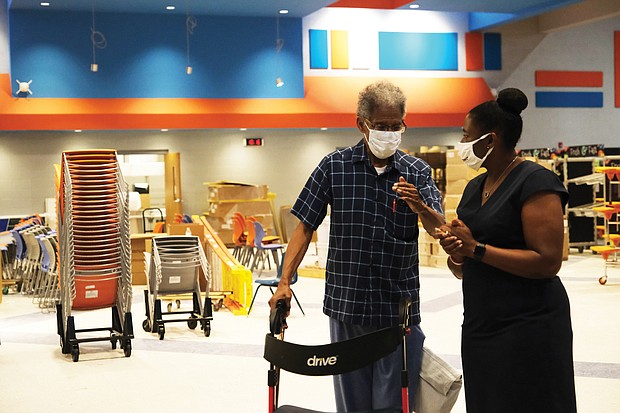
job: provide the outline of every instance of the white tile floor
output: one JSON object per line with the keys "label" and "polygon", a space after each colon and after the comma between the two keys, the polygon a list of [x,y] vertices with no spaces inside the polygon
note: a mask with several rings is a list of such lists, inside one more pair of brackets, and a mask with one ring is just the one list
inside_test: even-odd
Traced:
{"label": "white tile floor", "polygon": [[[56,332],[55,314],[42,314],[28,296],[5,295],[0,311],[0,412],[152,412],[267,412],[266,361],[262,360],[263,340],[268,328],[268,290],[262,288],[250,317],[233,315],[224,309],[214,314],[211,337],[205,338],[199,330],[190,331],[184,323],[167,323],[165,339],[161,342],[156,335],[144,332],[140,326],[144,317],[143,288],[134,289],[133,319],[135,330],[132,357],[125,358],[121,350],[111,350],[109,343],[84,343],[80,345],[80,361],[74,364],[69,356],[61,353]],[[571,299],[574,331],[576,381],[579,411],[587,413],[619,413],[620,407],[620,267],[608,268],[609,281],[606,286],[599,285],[598,280],[604,269],[602,258],[587,253],[571,255],[560,273]],[[460,367],[459,338],[462,315],[460,285],[446,270],[422,267],[422,328],[427,336],[426,344],[456,367]],[[302,343],[323,343],[328,341],[327,319],[321,312],[323,280],[302,277],[294,288],[306,312],[305,318],[293,305],[286,339]],[[335,410],[331,379],[302,377],[284,373],[281,388],[281,402],[330,411]],[[110,309],[74,312],[77,328],[108,326],[110,322]],[[465,412],[463,392],[452,412]],[[313,263],[317,257],[308,256],[308,260]]]}

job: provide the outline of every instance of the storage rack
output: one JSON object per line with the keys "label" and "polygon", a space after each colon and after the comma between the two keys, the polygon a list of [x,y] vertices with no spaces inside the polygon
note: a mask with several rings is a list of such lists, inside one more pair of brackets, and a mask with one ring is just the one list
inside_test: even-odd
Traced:
{"label": "storage rack", "polygon": [[595,172],[595,167],[603,163],[604,157],[577,157],[573,158],[567,157],[560,159],[564,183],[569,193],[569,200],[565,211],[569,229],[569,247],[578,249],[581,254],[586,247],[597,245],[597,213],[592,209],[603,205],[602,201],[597,200],[596,195],[601,187],[605,185],[604,176]]}
{"label": "storage rack", "polygon": [[[591,247],[592,251],[601,255],[604,260],[604,273],[599,279],[600,285],[606,285],[608,278],[608,274],[607,270],[609,266],[618,266],[618,252],[620,252],[620,234],[618,234],[618,230],[620,210],[620,166],[608,166],[612,159],[608,159],[605,163],[606,166],[597,167],[596,171],[604,178],[603,195],[604,204],[593,209],[601,215],[604,222],[602,234],[604,245]],[[614,232],[610,231],[612,226],[615,226]]]}

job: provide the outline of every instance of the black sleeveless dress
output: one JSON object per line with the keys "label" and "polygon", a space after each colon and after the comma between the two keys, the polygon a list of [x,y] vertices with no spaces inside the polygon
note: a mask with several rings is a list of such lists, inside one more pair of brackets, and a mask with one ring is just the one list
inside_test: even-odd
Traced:
{"label": "black sleeveless dress", "polygon": [[[473,260],[467,260],[463,267],[464,320],[462,328],[462,355],[467,413],[572,413],[576,411],[572,346],[572,334],[569,301],[563,285],[558,277],[539,280],[526,279]],[[565,187],[554,173],[532,162],[525,161],[515,167],[485,204],[481,205],[483,183],[488,174],[482,174],[471,181],[466,188],[457,210],[458,216],[469,227],[477,241],[501,248],[526,249],[520,211],[529,195],[542,191],[558,192],[565,206],[568,196]]]}

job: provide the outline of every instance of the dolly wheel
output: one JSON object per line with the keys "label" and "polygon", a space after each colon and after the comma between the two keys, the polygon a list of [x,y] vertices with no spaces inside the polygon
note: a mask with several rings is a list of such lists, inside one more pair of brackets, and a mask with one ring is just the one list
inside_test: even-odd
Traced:
{"label": "dolly wheel", "polygon": [[189,328],[193,330],[194,329],[197,327],[198,323],[195,316],[193,315],[188,319],[187,323]]}
{"label": "dolly wheel", "polygon": [[114,338],[112,338],[111,341],[111,345],[113,350],[117,348],[117,340]]}
{"label": "dolly wheel", "polygon": [[181,302],[178,298],[175,302],[177,307],[178,310],[181,306]]}
{"label": "dolly wheel", "polygon": [[125,357],[130,357],[132,348],[131,345],[131,341],[129,340],[127,340],[124,347],[124,353]]}
{"label": "dolly wheel", "polygon": [[73,362],[77,362],[79,359],[79,348],[77,345],[73,345],[71,351],[72,358]]}
{"label": "dolly wheel", "polygon": [[163,340],[164,338],[165,333],[165,329],[164,325],[160,325],[158,328],[158,330],[159,340]]}
{"label": "dolly wheel", "polygon": [[207,323],[204,328],[204,333],[205,337],[209,337],[210,336],[211,328],[209,323]]}
{"label": "dolly wheel", "polygon": [[605,285],[607,281],[608,278],[607,275],[605,275],[599,278],[599,282],[601,285]]}
{"label": "dolly wheel", "polygon": [[146,332],[151,332],[150,320],[147,317],[142,323],[143,330]]}

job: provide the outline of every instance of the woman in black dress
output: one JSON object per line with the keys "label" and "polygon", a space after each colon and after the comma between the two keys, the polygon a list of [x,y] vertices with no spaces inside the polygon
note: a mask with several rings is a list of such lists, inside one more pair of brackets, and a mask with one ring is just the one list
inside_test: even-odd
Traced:
{"label": "woman in black dress", "polygon": [[484,165],[488,172],[475,177],[467,186],[457,210],[458,218],[438,229],[436,236],[449,256],[448,267],[463,282],[464,316],[462,331],[462,356],[467,413],[571,413],[576,411],[572,346],[572,333],[569,302],[565,289],[557,275],[562,263],[563,231],[563,208],[567,201],[567,191],[558,177],[551,171],[516,156],[515,148],[522,131],[521,111],[527,107],[527,97],[519,89],[505,89],[500,92],[496,100],[486,102],[472,109],[465,119],[462,138],[458,145],[459,154],[468,166],[477,169]]}

